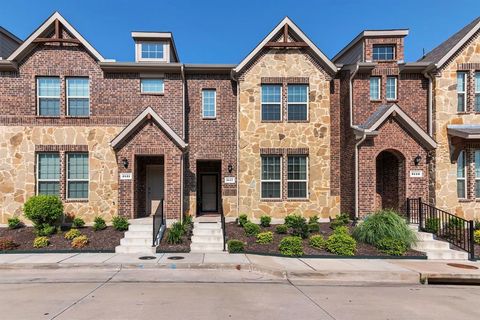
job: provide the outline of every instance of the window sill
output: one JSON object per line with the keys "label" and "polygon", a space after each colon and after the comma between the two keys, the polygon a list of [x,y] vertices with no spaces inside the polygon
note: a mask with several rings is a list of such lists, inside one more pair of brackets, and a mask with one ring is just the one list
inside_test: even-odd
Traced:
{"label": "window sill", "polygon": [[377,103],[382,103],[382,100],[380,99],[370,99],[370,102]]}
{"label": "window sill", "polygon": [[281,202],[284,200],[281,198],[261,198],[260,201],[263,202]]}
{"label": "window sill", "polygon": [[261,123],[281,123],[284,121],[280,120],[261,120]]}
{"label": "window sill", "polygon": [[90,201],[87,199],[65,199],[64,202],[67,203],[87,203]]}
{"label": "window sill", "polygon": [[155,93],[141,92],[140,94],[143,96],[164,96],[164,93]]}
{"label": "window sill", "polygon": [[91,117],[89,116],[76,116],[66,115],[65,118],[68,119],[88,119]]}
{"label": "window sill", "polygon": [[202,117],[202,120],[217,120],[217,118],[215,117]]}
{"label": "window sill", "polygon": [[373,60],[372,58],[372,62],[377,62],[384,63],[389,62],[387,63],[397,62],[397,60],[396,59],[380,60]]}
{"label": "window sill", "polygon": [[309,123],[309,120],[287,120],[287,123]]}
{"label": "window sill", "polygon": [[457,110],[457,115],[467,115],[471,113],[467,111],[458,112]]}
{"label": "window sill", "polygon": [[309,202],[309,198],[287,198],[286,201],[289,202]]}
{"label": "window sill", "polygon": [[475,200],[471,199],[458,199],[458,202],[461,203],[467,203],[472,202]]}
{"label": "window sill", "polygon": [[397,99],[387,99],[387,101],[386,99],[387,103],[398,103],[399,100]]}

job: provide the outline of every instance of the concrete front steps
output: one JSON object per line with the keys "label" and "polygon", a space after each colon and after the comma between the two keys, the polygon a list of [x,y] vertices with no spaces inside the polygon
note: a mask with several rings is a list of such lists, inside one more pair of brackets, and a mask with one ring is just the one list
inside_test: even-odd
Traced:
{"label": "concrete front steps", "polygon": [[146,218],[134,219],[129,220],[130,225],[129,226],[128,231],[125,231],[124,238],[120,240],[120,245],[115,248],[115,253],[131,253],[152,254],[156,252],[156,247],[152,247],[153,236],[152,235],[153,222],[151,216]]}
{"label": "concrete front steps", "polygon": [[191,238],[191,247],[190,245],[191,252],[203,253],[218,252],[223,252],[223,232],[220,217],[195,217],[194,220],[193,234]]}
{"label": "concrete front steps", "polygon": [[414,250],[426,253],[428,260],[468,260],[468,253],[463,251],[454,250],[450,248],[450,243],[434,239],[432,233],[422,232],[418,231],[418,225],[409,225],[415,232],[417,236],[418,240],[417,244],[412,247]]}

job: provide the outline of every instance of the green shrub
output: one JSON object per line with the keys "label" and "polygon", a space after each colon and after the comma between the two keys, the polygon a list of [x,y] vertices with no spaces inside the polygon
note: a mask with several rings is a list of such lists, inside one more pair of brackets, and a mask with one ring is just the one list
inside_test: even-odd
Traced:
{"label": "green shrub", "polygon": [[193,224],[193,216],[187,214],[187,216],[186,214],[183,220],[184,230],[185,230]]}
{"label": "green shrub", "polygon": [[311,233],[318,233],[320,231],[320,227],[318,223],[309,223],[308,226],[308,231]]}
{"label": "green shrub", "polygon": [[304,254],[303,251],[302,239],[301,237],[293,236],[289,236],[285,237],[280,241],[279,250],[282,255],[289,256],[301,256]]}
{"label": "green shrub", "polygon": [[309,245],[317,249],[323,249],[325,246],[325,240],[322,235],[312,235],[309,239]]}
{"label": "green shrub", "polygon": [[11,238],[6,237],[0,237],[0,251],[6,251],[16,249],[14,248],[18,246]]}
{"label": "green shrub", "polygon": [[63,214],[63,204],[58,196],[50,195],[36,195],[38,196],[33,196],[26,201],[23,208],[24,213],[27,218],[33,222],[35,228],[38,230],[46,228],[48,226],[53,226],[57,225],[60,219]]}
{"label": "green shrub", "polygon": [[236,253],[243,252],[244,250],[244,244],[243,242],[239,240],[232,239],[227,241],[228,252],[231,253]]}
{"label": "green shrub", "polygon": [[88,237],[85,235],[81,235],[74,238],[71,243],[72,248],[74,248],[79,249],[84,247],[87,246],[87,245],[89,241]]}
{"label": "green shrub", "polygon": [[98,216],[94,218],[94,223],[93,227],[94,231],[98,231],[106,229],[106,223],[104,219]]}
{"label": "green shrub", "polygon": [[81,233],[78,229],[72,228],[72,229],[65,233],[64,238],[68,240],[72,240],[77,237],[81,235]]}
{"label": "green shrub", "polygon": [[238,223],[241,227],[245,227],[244,226],[249,220],[248,221],[248,216],[245,214],[241,214],[242,215],[239,215],[238,219]]}
{"label": "green shrub", "polygon": [[349,224],[349,215],[345,213],[341,213],[341,214],[337,216],[334,220],[331,221],[330,226],[333,229],[335,229],[339,227],[346,226]]}
{"label": "green shrub", "polygon": [[9,218],[7,222],[8,222],[8,228],[11,229],[16,229],[22,227],[23,225],[21,221],[18,217],[11,217],[13,218]]}
{"label": "green shrub", "polygon": [[277,234],[286,234],[288,231],[288,227],[286,225],[282,224],[283,225],[277,225],[275,230]]}
{"label": "green shrub", "polygon": [[284,224],[288,226],[289,228],[296,224],[300,223],[298,222],[300,221],[306,219],[301,216],[297,214],[289,214],[291,215],[287,215],[284,219]]}
{"label": "green shrub", "polygon": [[263,227],[269,227],[271,222],[271,217],[267,215],[264,215],[260,217],[260,225]]}
{"label": "green shrub", "polygon": [[44,225],[40,227],[35,230],[35,234],[38,236],[49,236],[56,233],[57,231],[57,227],[44,224],[46,225]]}
{"label": "green shrub", "polygon": [[35,248],[43,248],[48,246],[49,245],[49,241],[48,237],[44,236],[39,236],[34,239],[33,246]]}
{"label": "green shrub", "polygon": [[256,236],[260,231],[260,226],[256,224],[251,222],[246,222],[244,226],[244,230],[247,236]]}
{"label": "green shrub", "polygon": [[410,229],[405,220],[395,212],[391,210],[381,210],[369,216],[353,230],[353,235],[356,240],[362,242],[377,246],[382,239],[389,238],[396,239],[403,242],[409,249],[417,240],[416,235],[412,229]]}
{"label": "green shrub", "polygon": [[256,237],[256,242],[260,244],[267,244],[273,242],[273,233],[269,231],[266,232],[258,233]]}
{"label": "green shrub", "polygon": [[313,223],[318,224],[319,222],[319,217],[316,215],[309,217],[308,224],[312,224]]}
{"label": "green shrub", "polygon": [[127,218],[123,216],[114,216],[112,220],[112,224],[114,228],[115,229],[119,231],[124,231],[128,230],[129,223]]}
{"label": "green shrub", "polygon": [[425,231],[427,232],[436,234],[439,230],[440,226],[440,219],[438,218],[427,218],[425,221]]}
{"label": "green shrub", "polygon": [[285,223],[290,229],[291,227],[291,232],[293,236],[299,236],[304,239],[308,237],[309,233],[309,229],[305,218],[295,214],[293,215],[289,215],[285,217]]}
{"label": "green shrub", "polygon": [[333,233],[341,233],[350,234],[350,232],[347,226],[339,226],[333,230]]}
{"label": "green shrub", "polygon": [[475,243],[480,245],[480,230],[476,230],[474,233],[474,241]]}
{"label": "green shrub", "polygon": [[347,256],[351,256],[355,255],[356,249],[356,242],[354,238],[348,234],[344,232],[335,232],[327,238],[325,245],[325,248],[330,252],[338,255]]}
{"label": "green shrub", "polygon": [[475,230],[480,230],[480,220],[476,220],[474,224]]}
{"label": "green shrub", "polygon": [[167,242],[170,244],[179,244],[183,242],[182,238],[184,234],[185,233],[183,224],[179,222],[174,222],[171,226],[167,234]]}
{"label": "green shrub", "polygon": [[82,218],[78,217],[75,217],[72,222],[72,227],[75,228],[80,228],[84,227],[85,223],[85,222]]}
{"label": "green shrub", "polygon": [[397,256],[401,256],[405,254],[405,253],[408,249],[406,245],[401,240],[389,238],[384,238],[379,241],[378,245],[378,249],[382,252],[389,255]]}

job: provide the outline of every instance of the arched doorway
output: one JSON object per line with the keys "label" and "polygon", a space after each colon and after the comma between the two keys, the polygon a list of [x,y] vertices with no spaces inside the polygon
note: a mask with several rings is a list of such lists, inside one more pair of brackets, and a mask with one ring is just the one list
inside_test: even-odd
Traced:
{"label": "arched doorway", "polygon": [[375,206],[377,210],[382,209],[387,209],[402,210],[405,200],[405,158],[400,152],[393,150],[385,150],[378,154],[376,161],[376,202]]}

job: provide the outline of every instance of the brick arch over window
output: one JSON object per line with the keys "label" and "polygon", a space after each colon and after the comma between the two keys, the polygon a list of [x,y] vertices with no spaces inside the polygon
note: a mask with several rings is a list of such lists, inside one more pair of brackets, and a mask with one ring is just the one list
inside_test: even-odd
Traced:
{"label": "brick arch over window", "polygon": [[386,149],[379,152],[375,160],[376,164],[376,183],[375,206],[375,210],[386,209],[390,209],[399,210],[406,198],[405,195],[406,176],[405,167],[405,156],[400,151],[393,149]]}

